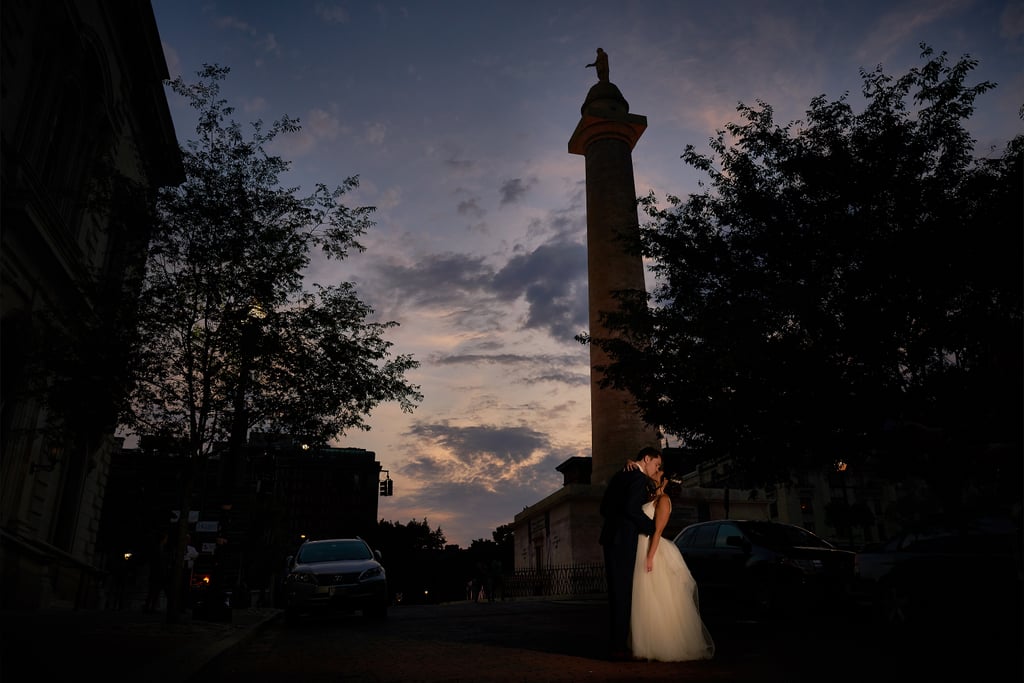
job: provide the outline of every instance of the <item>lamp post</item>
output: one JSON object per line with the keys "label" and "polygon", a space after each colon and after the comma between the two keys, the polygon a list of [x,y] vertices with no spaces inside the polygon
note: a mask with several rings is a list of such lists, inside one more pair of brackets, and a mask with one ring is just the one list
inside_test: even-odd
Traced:
{"label": "lamp post", "polygon": [[849,546],[852,549],[854,545],[852,517],[848,497],[846,477],[846,472],[849,464],[842,460],[838,460],[835,465],[840,481],[843,498],[844,510],[844,516],[846,524]]}
{"label": "lamp post", "polygon": [[241,452],[247,440],[248,426],[248,414],[246,397],[251,377],[251,369],[258,323],[267,317],[267,311],[257,302],[252,305],[242,323],[240,346],[239,371],[233,402],[233,415],[228,448],[222,473],[220,491],[223,505],[230,509],[237,477],[237,464],[241,459]]}
{"label": "lamp post", "polygon": [[[253,302],[242,321],[239,351],[239,368],[233,403],[233,414],[227,450],[223,458],[218,492],[221,512],[221,520],[215,552],[222,553],[228,550],[229,522],[234,505],[238,479],[238,468],[247,441],[248,429],[248,408],[247,395],[252,373],[252,365],[259,323],[267,316],[267,311],[257,302]],[[235,584],[240,587],[244,582],[242,575],[243,560],[241,547],[231,547],[227,554],[237,554],[238,575]],[[219,574],[225,570],[222,562],[218,562]],[[218,586],[223,589],[222,581],[224,577],[219,576]]]}

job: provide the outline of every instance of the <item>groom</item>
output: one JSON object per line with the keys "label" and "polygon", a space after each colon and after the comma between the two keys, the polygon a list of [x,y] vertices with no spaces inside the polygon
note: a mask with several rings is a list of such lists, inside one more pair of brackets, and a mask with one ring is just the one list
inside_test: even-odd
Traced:
{"label": "groom", "polygon": [[651,535],[654,530],[654,523],[641,509],[648,500],[648,482],[661,470],[662,455],[656,448],[645,447],[633,458],[640,464],[638,469],[627,468],[616,473],[609,482],[601,503],[600,512],[604,520],[599,539],[603,549],[608,594],[609,614],[610,656],[612,660],[623,661],[632,659],[628,650],[633,578],[639,534]]}

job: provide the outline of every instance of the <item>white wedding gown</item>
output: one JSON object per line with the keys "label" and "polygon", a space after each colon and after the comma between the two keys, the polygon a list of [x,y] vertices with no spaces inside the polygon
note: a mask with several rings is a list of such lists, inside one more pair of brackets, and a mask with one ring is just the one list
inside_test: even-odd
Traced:
{"label": "white wedding gown", "polygon": [[[646,558],[650,537],[641,534],[638,545],[633,584],[630,640],[633,655],[639,658],[666,662],[711,659],[714,654],[714,643],[700,616],[696,583],[676,545],[669,539],[661,538],[656,551],[652,571],[646,572]],[[654,519],[654,501],[643,506],[644,513]]]}

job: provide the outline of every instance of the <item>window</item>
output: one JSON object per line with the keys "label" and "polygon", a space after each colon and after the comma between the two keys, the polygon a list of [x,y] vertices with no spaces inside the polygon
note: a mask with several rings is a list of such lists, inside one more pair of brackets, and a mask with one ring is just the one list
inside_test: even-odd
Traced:
{"label": "window", "polygon": [[697,548],[709,548],[714,546],[715,534],[719,525],[710,524],[698,527],[695,531],[692,543],[692,547]]}
{"label": "window", "polygon": [[719,526],[716,536],[714,544],[716,548],[724,548],[735,547],[728,544],[727,539],[730,537],[738,537],[743,538],[743,534],[738,527],[732,524],[723,524]]}

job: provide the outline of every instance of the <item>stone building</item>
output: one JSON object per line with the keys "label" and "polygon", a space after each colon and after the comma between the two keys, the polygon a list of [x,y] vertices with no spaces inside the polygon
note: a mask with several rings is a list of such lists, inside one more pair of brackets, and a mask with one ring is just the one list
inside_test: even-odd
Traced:
{"label": "stone building", "polygon": [[125,345],[148,239],[153,190],[183,180],[180,154],[163,87],[168,72],[149,0],[106,2],[99,0],[13,0],[3,3],[0,78],[2,85],[2,298],[0,304],[2,359],[2,408],[0,422],[0,603],[5,608],[96,606],[107,571],[94,547],[114,435],[117,395],[123,388]]}

